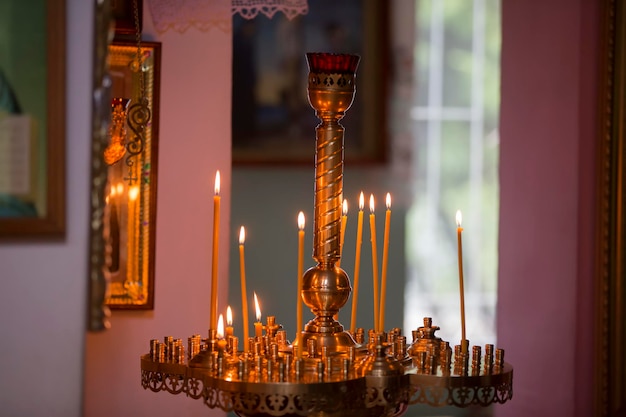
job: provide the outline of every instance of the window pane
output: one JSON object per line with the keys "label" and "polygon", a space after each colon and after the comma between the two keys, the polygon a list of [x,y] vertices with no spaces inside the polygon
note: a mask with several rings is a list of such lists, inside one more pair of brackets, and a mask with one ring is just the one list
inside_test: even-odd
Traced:
{"label": "window pane", "polygon": [[458,344],[461,337],[460,300],[455,213],[459,208],[463,215],[463,261],[465,296],[466,334],[472,345],[496,343],[494,314],[496,301],[497,279],[498,175],[499,141],[498,137],[500,34],[500,0],[416,0],[416,20],[418,27],[415,54],[417,85],[413,110],[413,147],[412,178],[413,202],[407,217],[407,261],[408,277],[405,294],[405,329],[415,329],[422,325],[423,316],[433,317],[433,325],[440,326],[439,336],[453,345]]}

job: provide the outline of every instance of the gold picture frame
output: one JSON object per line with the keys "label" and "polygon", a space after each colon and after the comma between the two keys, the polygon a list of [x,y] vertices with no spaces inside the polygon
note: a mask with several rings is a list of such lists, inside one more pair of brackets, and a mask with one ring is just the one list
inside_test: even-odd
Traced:
{"label": "gold picture frame", "polygon": [[[104,222],[103,226],[105,253],[104,275],[108,282],[108,291],[105,303],[110,309],[154,309],[154,269],[158,143],[160,70],[161,42],[141,42],[139,53],[137,43],[122,41],[113,41],[109,47],[109,75],[111,79],[112,116],[107,146],[104,151],[107,168],[107,183],[105,190]],[[138,55],[141,61],[141,71],[136,71]]]}

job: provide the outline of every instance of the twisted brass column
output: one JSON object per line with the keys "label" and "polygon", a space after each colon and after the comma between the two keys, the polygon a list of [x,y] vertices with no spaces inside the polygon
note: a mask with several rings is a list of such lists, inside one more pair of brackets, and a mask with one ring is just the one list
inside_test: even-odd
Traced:
{"label": "twisted brass column", "polygon": [[309,66],[308,87],[308,99],[321,122],[316,128],[316,145],[313,258],[317,261],[317,265],[306,271],[303,277],[302,299],[316,316],[305,327],[303,338],[303,346],[314,345],[316,351],[321,352],[325,346],[329,352],[346,352],[350,346],[356,346],[355,341],[333,317],[348,300],[351,289],[348,275],[335,264],[340,258],[340,238],[341,210],[343,191],[343,166],[344,128],[339,122],[351,105],[355,94],[355,74],[360,58],[355,55],[319,53],[307,53],[307,61]]}

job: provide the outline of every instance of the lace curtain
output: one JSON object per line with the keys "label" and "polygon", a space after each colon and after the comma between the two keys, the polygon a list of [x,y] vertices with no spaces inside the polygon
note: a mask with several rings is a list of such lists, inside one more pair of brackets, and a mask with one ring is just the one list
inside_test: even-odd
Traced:
{"label": "lace curtain", "polygon": [[278,12],[284,13],[287,18],[291,19],[298,15],[308,13],[308,0],[148,0],[150,9],[155,27],[158,32],[162,33],[172,29],[181,33],[192,27],[205,32],[215,27],[226,32],[232,29],[232,16],[238,14],[247,19],[255,18],[259,13],[271,18]]}

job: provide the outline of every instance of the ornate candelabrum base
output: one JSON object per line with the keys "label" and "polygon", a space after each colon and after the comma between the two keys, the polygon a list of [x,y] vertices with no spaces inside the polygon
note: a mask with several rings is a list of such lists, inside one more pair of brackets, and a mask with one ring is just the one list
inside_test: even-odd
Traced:
{"label": "ornate candelabrum base", "polygon": [[494,358],[492,345],[487,345],[484,357],[474,348],[471,359],[458,353],[453,356],[448,344],[438,339],[439,351],[434,350],[433,339],[420,336],[408,347],[397,329],[389,333],[370,333],[374,340],[368,340],[367,349],[359,345],[346,354],[324,350],[322,355],[303,353],[301,359],[293,355],[292,346],[285,341],[283,332],[254,339],[255,350],[247,354],[227,347],[233,346],[234,336],[222,349],[218,340],[203,339],[201,345],[194,347],[194,335],[190,339],[189,355],[179,356],[181,343],[167,336],[163,342],[153,340],[150,354],[141,356],[142,386],[155,392],[165,391],[174,394],[184,394],[194,399],[202,399],[209,408],[217,408],[243,416],[305,416],[309,415],[332,416],[398,416],[413,404],[466,407],[472,405],[486,406],[507,401],[512,398],[513,367],[503,361],[503,353],[498,349]]}

